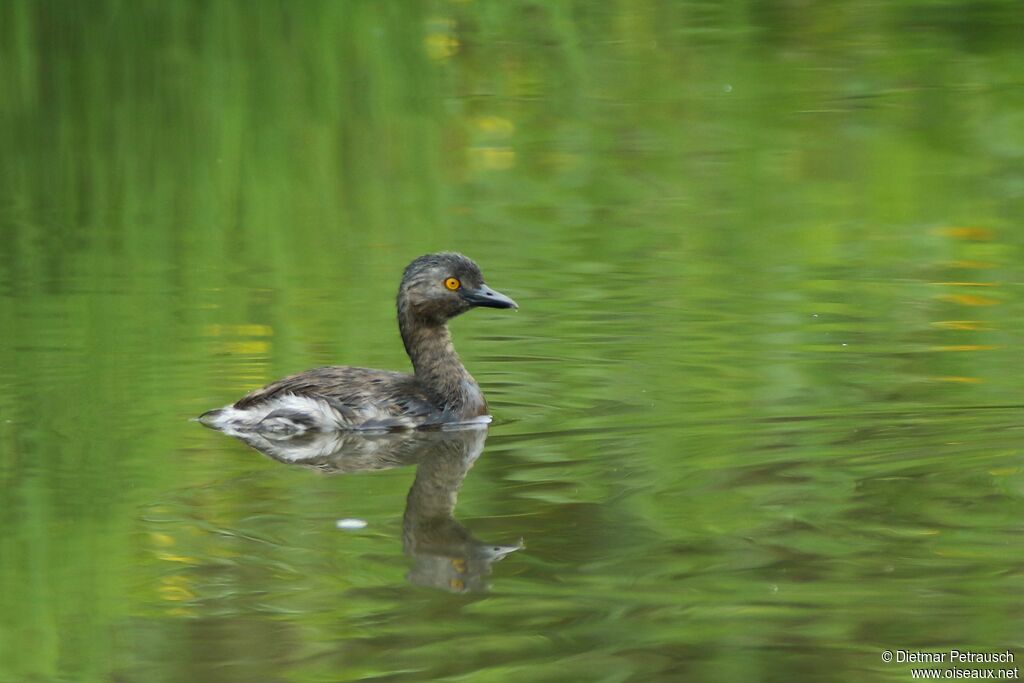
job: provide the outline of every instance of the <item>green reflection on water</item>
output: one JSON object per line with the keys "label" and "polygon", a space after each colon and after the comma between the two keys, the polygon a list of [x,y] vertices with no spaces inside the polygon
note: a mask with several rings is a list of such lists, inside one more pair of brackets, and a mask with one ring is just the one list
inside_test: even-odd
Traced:
{"label": "green reflection on water", "polygon": [[[0,542],[0,679],[5,681],[408,680],[469,676],[474,680],[907,680],[907,669],[879,661],[881,649],[1020,649],[1021,384],[1024,103],[1020,3],[521,3],[515,2],[85,3],[9,1],[0,5],[0,469],[5,523]],[[462,485],[457,516],[477,537],[528,546],[492,569],[491,592],[457,596],[412,585],[401,539],[411,469],[332,478],[280,465],[185,420],[272,378],[326,362],[407,368],[394,324],[393,295],[401,269],[414,255],[441,248],[466,251],[523,309],[512,317],[476,312],[453,324],[460,352],[486,391],[497,418],[484,453]],[[349,535],[334,526],[344,516],[368,520],[367,530]]]}

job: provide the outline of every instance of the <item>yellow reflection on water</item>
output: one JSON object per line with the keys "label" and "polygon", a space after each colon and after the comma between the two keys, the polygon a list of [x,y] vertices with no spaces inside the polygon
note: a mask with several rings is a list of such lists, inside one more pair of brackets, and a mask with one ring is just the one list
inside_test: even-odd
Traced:
{"label": "yellow reflection on water", "polygon": [[176,602],[192,600],[196,597],[194,593],[181,586],[175,585],[164,585],[159,588],[159,593],[162,599]]}
{"label": "yellow reflection on water", "polygon": [[956,330],[987,330],[992,328],[985,325],[982,321],[972,320],[949,320],[947,321],[935,321],[931,323],[932,326],[945,329]]}
{"label": "yellow reflection on water", "polygon": [[245,323],[241,324],[212,324],[206,325],[203,329],[204,336],[215,337],[233,336],[254,337],[266,337],[273,336],[273,330],[269,325],[250,323]]}
{"label": "yellow reflection on water", "polygon": [[997,468],[989,469],[987,472],[993,476],[1011,476],[1016,474],[1020,472],[1020,467],[1006,467],[1004,468]]}
{"label": "yellow reflection on water", "polygon": [[966,306],[989,306],[996,305],[998,301],[990,297],[966,294],[946,294],[938,296],[939,299]]}
{"label": "yellow reflection on water", "polygon": [[515,124],[508,119],[497,116],[483,116],[476,119],[475,123],[477,127],[482,133],[498,137],[509,137],[515,132]]}
{"label": "yellow reflection on water", "polygon": [[938,234],[958,239],[972,241],[991,241],[993,237],[993,231],[987,228],[968,226],[952,226],[938,229]]}
{"label": "yellow reflection on water", "polygon": [[184,556],[165,552],[157,552],[156,557],[161,560],[186,564],[198,564],[199,562],[194,558]]}
{"label": "yellow reflection on water", "polygon": [[237,341],[225,342],[221,345],[221,349],[225,352],[230,354],[253,355],[264,355],[268,353],[271,346],[269,342],[260,340],[249,340],[247,341]]}
{"label": "yellow reflection on water", "polygon": [[516,157],[515,151],[508,147],[477,147],[469,150],[469,159],[472,166],[479,170],[506,170],[511,168],[515,165]]}
{"label": "yellow reflection on water", "polygon": [[169,547],[175,545],[175,539],[171,536],[167,534],[152,532],[149,535],[152,542],[156,545],[162,547]]}
{"label": "yellow reflection on water", "polygon": [[454,28],[454,21],[447,19],[433,19],[428,22],[428,32],[424,39],[424,47],[427,55],[431,60],[442,61],[449,59],[457,52],[460,45],[459,41],[451,34]]}

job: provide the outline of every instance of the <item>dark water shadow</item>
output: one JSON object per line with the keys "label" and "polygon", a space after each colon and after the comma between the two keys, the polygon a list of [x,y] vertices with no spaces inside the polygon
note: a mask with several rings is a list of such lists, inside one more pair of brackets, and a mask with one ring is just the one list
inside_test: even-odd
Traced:
{"label": "dark water shadow", "polygon": [[498,545],[480,540],[453,517],[458,493],[466,476],[483,451],[488,434],[486,425],[450,431],[415,431],[380,434],[362,434],[350,432],[312,432],[289,438],[269,438],[263,434],[238,432],[231,434],[256,450],[283,464],[310,468],[329,474],[351,474],[415,465],[416,473],[407,497],[403,520],[403,550],[414,562],[406,578],[413,584],[458,593],[485,591],[492,564],[523,547],[522,538],[515,545]]}

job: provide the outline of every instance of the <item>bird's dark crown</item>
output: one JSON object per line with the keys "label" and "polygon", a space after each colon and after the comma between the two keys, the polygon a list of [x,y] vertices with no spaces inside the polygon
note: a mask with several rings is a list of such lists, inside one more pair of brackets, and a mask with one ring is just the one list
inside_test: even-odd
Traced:
{"label": "bird's dark crown", "polygon": [[483,283],[483,276],[477,264],[464,255],[454,252],[440,252],[419,257],[409,264],[404,271],[402,281],[404,285],[440,276],[442,281],[447,277],[456,277],[467,286],[475,287]]}

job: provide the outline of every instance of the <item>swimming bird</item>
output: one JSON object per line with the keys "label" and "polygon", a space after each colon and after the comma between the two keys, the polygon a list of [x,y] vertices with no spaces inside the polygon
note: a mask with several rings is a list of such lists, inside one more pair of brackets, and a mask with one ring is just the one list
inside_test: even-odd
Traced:
{"label": "swimming bird", "polygon": [[230,433],[257,431],[271,435],[291,436],[310,430],[362,430],[385,431],[489,421],[488,406],[481,389],[455,352],[447,321],[476,307],[519,308],[513,299],[488,287],[478,266],[470,258],[451,251],[420,256],[405,268],[397,296],[398,325],[405,348],[411,360],[415,374],[344,366],[321,367],[283,378],[249,394],[233,404],[204,413],[197,419],[204,425]]}

